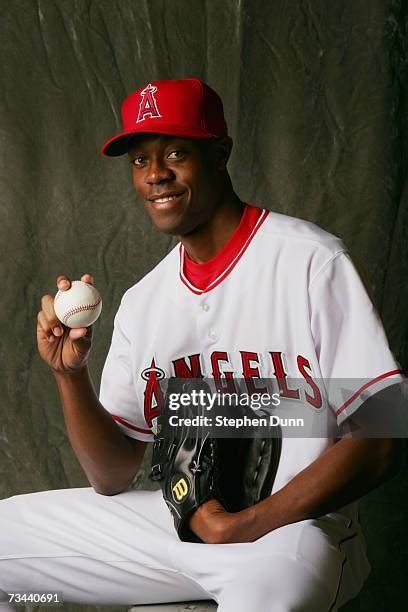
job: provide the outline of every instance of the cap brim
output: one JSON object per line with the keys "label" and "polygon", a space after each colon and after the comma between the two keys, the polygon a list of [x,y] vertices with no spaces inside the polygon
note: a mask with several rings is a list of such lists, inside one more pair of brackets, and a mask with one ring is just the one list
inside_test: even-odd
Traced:
{"label": "cap brim", "polygon": [[192,129],[187,132],[178,126],[162,126],[154,130],[142,129],[138,130],[124,131],[108,140],[101,149],[102,154],[109,156],[120,156],[126,154],[128,151],[128,141],[133,135],[140,134],[151,134],[151,133],[167,135],[183,138],[194,139],[209,139],[217,136],[204,130]]}
{"label": "cap brim", "polygon": [[127,153],[128,149],[128,144],[129,138],[136,132],[124,132],[117,135],[108,140],[103,146],[101,150],[102,154],[109,156],[119,156]]}

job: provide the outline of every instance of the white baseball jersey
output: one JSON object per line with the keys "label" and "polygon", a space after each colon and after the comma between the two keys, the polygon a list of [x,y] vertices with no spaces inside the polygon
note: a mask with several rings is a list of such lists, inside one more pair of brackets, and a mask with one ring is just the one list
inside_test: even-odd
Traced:
{"label": "white baseball jersey", "polygon": [[[341,240],[309,222],[247,205],[240,223],[233,236],[218,255],[205,264],[197,264],[189,260],[182,245],[177,245],[151,272],[125,293],[115,319],[113,338],[102,376],[100,398],[103,405],[113,416],[126,435],[145,441],[153,440],[151,426],[163,400],[159,384],[161,377],[221,377],[227,380],[233,377],[275,379],[284,385],[284,395],[318,412],[322,407],[318,381],[324,378],[329,406],[340,423],[356,411],[363,401],[381,389],[402,379],[399,367],[390,351],[380,320],[371,303]],[[273,491],[280,489],[300,471],[316,459],[334,441],[326,437],[309,438],[284,438],[280,462]],[[334,379],[349,379],[347,397],[331,392],[329,382]],[[356,506],[352,505],[344,511],[355,519]]]}

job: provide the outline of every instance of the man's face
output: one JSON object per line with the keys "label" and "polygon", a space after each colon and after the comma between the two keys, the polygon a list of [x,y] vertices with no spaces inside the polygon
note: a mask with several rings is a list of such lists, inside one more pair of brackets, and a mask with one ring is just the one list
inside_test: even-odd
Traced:
{"label": "man's face", "polygon": [[183,236],[195,231],[210,219],[222,195],[222,175],[214,146],[207,141],[193,140],[177,137],[152,134],[143,134],[132,139],[129,149],[129,156],[132,166],[133,181],[135,188],[155,226],[161,231],[168,234]]}

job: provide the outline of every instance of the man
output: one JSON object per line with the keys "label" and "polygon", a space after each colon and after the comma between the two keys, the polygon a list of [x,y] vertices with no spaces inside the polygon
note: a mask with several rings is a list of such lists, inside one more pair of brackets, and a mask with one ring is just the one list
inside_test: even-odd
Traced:
{"label": "man", "polygon": [[[231,148],[220,99],[212,89],[196,79],[151,82],[128,97],[122,107],[124,131],[104,144],[103,153],[109,156],[128,154],[136,190],[156,229],[180,238],[180,244],[153,270],[125,294],[116,317],[112,342],[103,373],[99,400],[95,393],[87,369],[92,329],[67,330],[55,318],[52,295],[44,296],[37,326],[39,354],[50,365],[58,386],[70,441],[92,487],[19,496],[0,502],[0,588],[4,593],[16,590],[62,592],[66,601],[125,604],[214,598],[220,612],[335,610],[360,590],[369,569],[355,501],[393,473],[398,453],[392,439],[284,438],[272,495],[244,511],[229,514],[215,498],[206,502],[193,515],[189,525],[203,543],[180,542],[161,493],[127,489],[139,468],[163,401],[159,381],[163,376],[220,378],[231,382],[234,376],[250,379],[268,378],[278,381],[285,398],[306,403],[317,415],[324,407],[317,379],[354,378],[355,383],[340,403],[328,383],[328,402],[339,423],[345,422],[371,396],[402,380],[400,370],[389,350],[384,332],[341,241],[312,224],[242,203],[234,191],[226,168]],[[61,291],[71,286],[68,277],[60,276],[56,284]],[[290,386],[288,378],[305,382],[306,388]],[[85,274],[81,280],[92,283],[93,277]]]}

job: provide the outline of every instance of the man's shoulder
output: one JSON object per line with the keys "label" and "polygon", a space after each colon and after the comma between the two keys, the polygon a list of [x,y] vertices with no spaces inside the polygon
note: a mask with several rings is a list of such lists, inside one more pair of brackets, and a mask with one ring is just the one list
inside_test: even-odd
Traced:
{"label": "man's shoulder", "polygon": [[172,248],[168,254],[155,265],[155,267],[128,289],[127,289],[122,298],[122,302],[128,303],[134,301],[135,299],[139,299],[140,295],[147,296],[151,290],[157,293],[157,284],[159,281],[161,288],[165,282],[170,282],[178,270],[179,256],[179,243],[176,246]]}
{"label": "man's shoulder", "polygon": [[339,252],[347,250],[344,244],[339,237],[329,232],[313,222],[300,218],[272,211],[270,211],[264,222],[262,235],[267,239],[272,237],[279,248],[286,246],[292,249],[298,248],[316,250],[329,256],[334,255]]}

